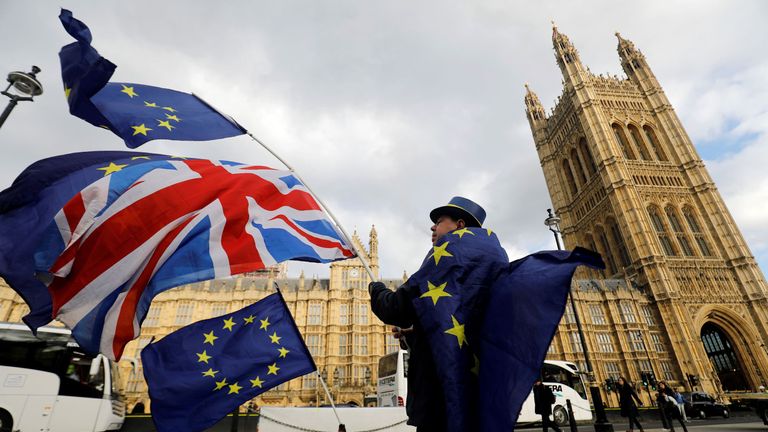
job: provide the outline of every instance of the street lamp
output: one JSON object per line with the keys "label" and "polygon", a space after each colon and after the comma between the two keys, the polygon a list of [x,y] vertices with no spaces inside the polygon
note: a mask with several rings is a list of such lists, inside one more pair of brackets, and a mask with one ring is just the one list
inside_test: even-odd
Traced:
{"label": "street lamp", "polygon": [[41,84],[36,78],[36,74],[40,72],[40,68],[36,66],[32,66],[32,71],[27,73],[19,71],[10,72],[7,77],[8,85],[1,93],[11,99],[0,116],[0,128],[19,101],[33,101],[33,97],[43,94],[43,89]]}
{"label": "street lamp", "polygon": [[[590,392],[595,410],[596,419],[594,425],[596,432],[614,432],[613,425],[608,421],[603,404],[599,386],[596,381],[581,323],[572,292],[569,292],[570,303],[572,308],[586,363],[589,381]],[[554,214],[551,209],[547,209],[548,215],[544,223],[553,234],[555,238],[558,250],[562,250],[562,248],[559,237],[561,233],[559,225],[561,219]]]}

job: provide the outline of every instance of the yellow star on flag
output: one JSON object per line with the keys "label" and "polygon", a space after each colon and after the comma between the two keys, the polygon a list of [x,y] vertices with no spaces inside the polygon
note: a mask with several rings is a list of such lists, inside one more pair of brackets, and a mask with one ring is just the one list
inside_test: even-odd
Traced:
{"label": "yellow star on flag", "polygon": [[170,131],[173,131],[171,130],[177,126],[172,126],[168,120],[164,121],[162,121],[158,119],[159,124],[157,125],[160,127],[164,127]]}
{"label": "yellow star on flag", "polygon": [[232,329],[235,324],[235,323],[231,316],[229,319],[223,320],[224,324],[223,330],[224,329],[228,329],[226,330],[232,331]]}
{"label": "yellow star on flag", "polygon": [[210,359],[213,357],[206,354],[208,353],[204,350],[202,353],[196,353],[196,354],[198,357],[198,362],[204,362],[207,364],[209,359]]}
{"label": "yellow star on flag", "polygon": [[229,390],[228,394],[234,394],[232,393],[239,394],[239,391],[242,387],[239,386],[237,382],[236,382],[233,384],[229,385]]}
{"label": "yellow star on flag", "polygon": [[450,293],[444,292],[447,285],[447,282],[437,286],[428,281],[428,290],[421,295],[420,298],[428,297],[432,299],[434,305],[436,305],[440,297],[451,297]]}
{"label": "yellow star on flag", "polygon": [[437,266],[441,258],[444,257],[453,257],[453,255],[447,251],[447,247],[450,242],[446,242],[439,246],[433,246],[433,254],[429,257],[433,257]]}
{"label": "yellow star on flag", "polygon": [[218,337],[214,335],[214,333],[212,329],[210,332],[206,334],[206,333],[203,334],[205,339],[204,344],[206,343],[210,343],[213,347],[215,339],[218,339]]}
{"label": "yellow star on flag", "polygon": [[280,358],[285,358],[287,354],[288,353],[291,351],[283,347],[277,350],[280,352]]}
{"label": "yellow star on flag", "polygon": [[253,324],[255,319],[256,318],[252,315],[248,316],[250,317],[245,317],[244,320],[246,325],[249,324]]}
{"label": "yellow star on flag", "polygon": [[165,115],[168,120],[173,120],[177,122],[178,122],[182,121],[175,115],[171,115],[166,113]]}
{"label": "yellow star on flag", "polygon": [[97,168],[98,170],[102,170],[104,171],[104,175],[105,177],[115,172],[117,172],[121,170],[125,167],[129,165],[127,164],[121,164],[119,165],[112,162],[110,162],[108,166],[104,167]]}
{"label": "yellow star on flag", "polygon": [[277,374],[278,370],[281,369],[275,364],[277,363],[273,363],[273,364],[268,366],[268,374],[278,375]]}
{"label": "yellow star on flag", "polygon": [[205,376],[215,377],[215,375],[220,371],[215,371],[211,368],[209,368],[208,371],[203,372],[202,375]]}
{"label": "yellow star on flag", "polygon": [[260,324],[260,329],[264,329],[267,330],[267,329],[270,324],[267,317],[266,319],[260,320],[261,326]]}
{"label": "yellow star on flag", "polygon": [[461,238],[466,234],[475,235],[472,231],[467,228],[463,228],[463,229],[456,230],[451,233],[459,236],[459,238]]}
{"label": "yellow star on flag", "polygon": [[276,331],[271,335],[269,336],[271,340],[272,343],[278,344],[281,337],[277,335]]}
{"label": "yellow star on flag", "polygon": [[487,230],[488,237],[489,236],[493,233],[491,229],[489,228],[485,229]]}
{"label": "yellow star on flag", "polygon": [[136,94],[133,87],[129,87],[124,85],[122,85],[123,89],[120,91],[126,94],[130,97],[132,98],[139,95],[137,93]]}
{"label": "yellow star on flag", "polygon": [[168,111],[172,113],[176,112],[176,111],[173,107],[167,106],[165,107],[163,107],[163,109]]}
{"label": "yellow star on flag", "polygon": [[480,365],[479,364],[479,360],[477,356],[475,355],[473,355],[474,360],[474,364],[470,371],[471,372],[474,374],[479,376],[479,369]]}
{"label": "yellow star on flag", "polygon": [[65,90],[65,97],[68,101],[72,89],[68,87],[65,87],[64,92]]}
{"label": "yellow star on flag", "polygon": [[132,129],[134,129],[134,133],[132,135],[134,136],[138,134],[143,134],[141,135],[147,136],[147,132],[152,130],[154,129],[148,128],[142,123],[141,125],[135,126],[131,126]]}
{"label": "yellow star on flag", "polygon": [[158,105],[156,103],[152,102],[144,101],[145,107],[158,107]]}
{"label": "yellow star on flag", "polygon": [[453,323],[453,327],[445,331],[444,333],[450,334],[456,337],[458,341],[460,349],[463,344],[466,344],[466,341],[464,329],[464,324],[460,324],[456,318],[452,314],[451,317]]}
{"label": "yellow star on flag", "polygon": [[216,388],[213,390],[219,390],[224,387],[228,384],[225,377],[221,381],[217,381],[216,384]]}
{"label": "yellow star on flag", "polygon": [[142,159],[150,160],[150,157],[148,156],[135,156],[131,158],[131,160],[135,160]]}
{"label": "yellow star on flag", "polygon": [[261,388],[264,382],[264,381],[260,379],[261,378],[257,376],[255,379],[251,380],[250,381],[252,385],[252,389],[253,387],[257,387]]}

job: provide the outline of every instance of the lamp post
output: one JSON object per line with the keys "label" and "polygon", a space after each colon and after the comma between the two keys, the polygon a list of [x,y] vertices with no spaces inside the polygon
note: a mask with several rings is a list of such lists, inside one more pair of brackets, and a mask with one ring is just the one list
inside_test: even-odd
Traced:
{"label": "lamp post", "polygon": [[340,392],[340,385],[339,380],[340,372],[338,367],[336,368],[335,368],[333,373],[334,383],[334,387],[336,391],[336,399],[338,403]]}
{"label": "lamp post", "polygon": [[648,378],[648,385],[645,387],[648,393],[652,404],[653,400],[653,397],[649,388],[651,382],[657,380],[650,355],[648,349],[647,345],[642,337],[642,331],[638,330],[635,334],[636,338],[640,341],[644,349],[648,362],[652,379]]}
{"label": "lamp post", "polygon": [[[613,426],[607,419],[598,383],[596,381],[594,371],[590,360],[589,353],[581,323],[572,292],[569,292],[569,297],[582,347],[588,372],[589,385],[596,416],[594,427],[596,432],[614,432]],[[553,234],[555,238],[558,250],[562,250],[562,248],[559,237],[561,233],[559,225],[561,219],[554,214],[551,209],[547,209],[548,215],[544,223]]]}
{"label": "lamp post", "polygon": [[9,84],[1,93],[11,99],[8,104],[0,116],[0,127],[1,127],[19,101],[33,101],[33,97],[43,94],[43,89],[41,84],[36,78],[36,74],[40,72],[40,68],[33,66],[31,72],[27,72],[15,71],[8,74],[7,80]]}

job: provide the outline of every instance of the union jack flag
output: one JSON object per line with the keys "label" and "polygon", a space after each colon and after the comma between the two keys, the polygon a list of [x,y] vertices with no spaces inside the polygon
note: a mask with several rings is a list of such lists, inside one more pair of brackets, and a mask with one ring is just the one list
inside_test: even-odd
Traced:
{"label": "union jack flag", "polygon": [[289,259],[316,262],[327,262],[354,257],[353,252],[302,183],[288,171],[224,161],[198,160],[148,160],[143,163],[119,169],[83,189],[60,210],[44,236],[35,256],[36,268],[50,277],[48,288],[52,299],[54,316],[71,328],[78,343],[89,352],[100,352],[113,359],[120,359],[126,343],[137,337],[153,297],[161,292],[183,284],[230,276],[259,269]]}

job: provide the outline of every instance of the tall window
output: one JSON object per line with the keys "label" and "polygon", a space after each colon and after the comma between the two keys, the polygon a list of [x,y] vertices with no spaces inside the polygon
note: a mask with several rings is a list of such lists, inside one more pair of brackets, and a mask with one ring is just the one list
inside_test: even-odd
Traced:
{"label": "tall window", "polygon": [[579,148],[583,159],[588,170],[590,174],[594,174],[596,172],[596,168],[594,160],[588,146],[585,138],[581,138],[579,142]]}
{"label": "tall window", "polygon": [[568,302],[566,306],[565,312],[563,318],[563,319],[566,324],[570,324],[575,323],[575,317],[573,308],[571,302]]}
{"label": "tall window", "polygon": [[223,315],[227,313],[227,304],[217,303],[212,306],[211,316],[216,317]]}
{"label": "tall window", "polygon": [[606,320],[602,306],[599,304],[591,304],[589,307],[590,313],[592,320],[593,324],[606,324]]}
{"label": "tall window", "polygon": [[582,185],[586,184],[587,180],[587,174],[584,169],[582,165],[576,149],[572,149],[571,154],[571,160],[573,161],[574,167],[580,180]]}
{"label": "tall window", "polygon": [[308,307],[308,314],[307,325],[322,325],[322,319],[323,305],[320,303],[310,303]]}
{"label": "tall window", "polygon": [[669,361],[660,361],[663,376],[665,380],[670,381],[674,380],[674,376],[673,374],[672,367]]}
{"label": "tall window", "polygon": [[622,318],[625,323],[635,323],[636,319],[634,309],[632,303],[628,301],[621,301],[620,303]]}
{"label": "tall window", "polygon": [[175,322],[176,325],[184,325],[189,324],[192,320],[192,315],[194,308],[192,302],[187,301],[183,301],[178,303]]}
{"label": "tall window", "polygon": [[368,355],[368,339],[367,335],[363,334],[364,335],[355,335],[354,337],[355,341],[354,345],[355,355]]}
{"label": "tall window", "polygon": [[605,367],[605,370],[607,375],[611,377],[615,380],[619,378],[621,376],[621,372],[619,366],[616,362],[606,362],[604,363]]}
{"label": "tall window", "polygon": [[642,314],[645,321],[647,325],[651,326],[655,326],[656,324],[655,318],[652,310],[649,306],[645,305],[641,307]]}
{"label": "tall window", "polygon": [[552,343],[549,345],[547,353],[548,354],[552,355],[557,353],[557,349],[555,344],[553,340]]}
{"label": "tall window", "polygon": [[322,349],[322,336],[317,334],[306,334],[306,340],[307,346],[310,352],[314,356],[320,356],[323,354]]}
{"label": "tall window", "polygon": [[608,223],[610,228],[611,234],[619,252],[619,256],[622,264],[622,266],[626,267],[630,265],[630,260],[623,237],[615,221],[611,220]]}
{"label": "tall window", "polygon": [[317,375],[313,373],[312,373],[305,375],[302,379],[302,388],[307,389],[312,389],[316,388],[317,384]]}
{"label": "tall window", "polygon": [[677,213],[674,207],[670,205],[665,208],[665,212],[669,221],[671,227],[679,243],[683,255],[688,256],[693,256],[694,254],[682,225],[679,220]]}
{"label": "tall window", "polygon": [[612,124],[612,128],[614,132],[617,142],[622,150],[623,154],[626,159],[637,159],[627,140],[622,127],[617,124]]}
{"label": "tall window", "polygon": [[636,361],[637,367],[639,371],[647,372],[651,372],[652,370],[650,361],[647,359],[641,359],[643,360],[638,360]]}
{"label": "tall window", "polygon": [[339,335],[339,355],[343,356],[351,354],[350,349],[350,339],[348,334],[343,334]]}
{"label": "tall window", "polygon": [[628,346],[630,347],[630,351],[640,352],[645,350],[645,343],[643,337],[641,333],[637,331],[631,331],[627,333]]}
{"label": "tall window", "polygon": [[569,187],[571,194],[571,196],[575,196],[577,192],[577,187],[568,159],[564,159],[562,164],[564,173],[566,178],[566,181]]}
{"label": "tall window", "polygon": [[340,305],[340,309],[339,324],[341,325],[345,325],[349,324],[349,306],[346,304],[342,304]]}
{"label": "tall window", "polygon": [[693,208],[689,206],[683,207],[683,214],[694,237],[699,247],[702,256],[710,256],[712,255],[707,243],[704,233],[701,229],[694,212]]}
{"label": "tall window", "polygon": [[385,337],[386,345],[386,354],[398,351],[400,347],[398,338],[397,340],[392,333],[388,333]]}
{"label": "tall window", "polygon": [[646,137],[654,150],[657,156],[660,161],[668,161],[667,157],[660,144],[657,138],[653,129],[646,125],[647,126],[643,126]]}
{"label": "tall window", "polygon": [[571,332],[570,335],[570,339],[572,352],[576,353],[580,353],[583,352],[583,347],[580,336],[577,332]]}
{"label": "tall window", "polygon": [[675,256],[676,254],[669,237],[667,234],[664,224],[659,214],[658,208],[654,206],[650,206],[647,210],[650,218],[655,229],[657,233],[657,235],[665,254],[669,256]]}
{"label": "tall window", "polygon": [[596,333],[599,348],[601,352],[606,353],[610,353],[614,352],[614,347],[612,339],[610,333]]}
{"label": "tall window", "polygon": [[159,317],[161,316],[162,307],[162,303],[152,303],[146,317],[142,325],[148,327],[153,327],[158,325],[159,321]]}
{"label": "tall window", "polygon": [[665,352],[665,348],[661,335],[658,333],[651,333],[651,340],[657,352]]}
{"label": "tall window", "polygon": [[628,128],[630,136],[635,146],[638,150],[642,159],[645,160],[652,160],[652,158],[647,150],[644,142],[637,129],[634,125],[629,125]]}
{"label": "tall window", "polygon": [[598,229],[597,234],[603,250],[603,254],[602,255],[605,261],[606,266],[606,270],[610,276],[618,272],[617,266],[616,266],[610,244],[607,238],[606,234],[600,226]]}
{"label": "tall window", "polygon": [[359,324],[364,325],[368,324],[368,305],[366,304],[358,304],[357,307],[357,311],[356,324]]}

